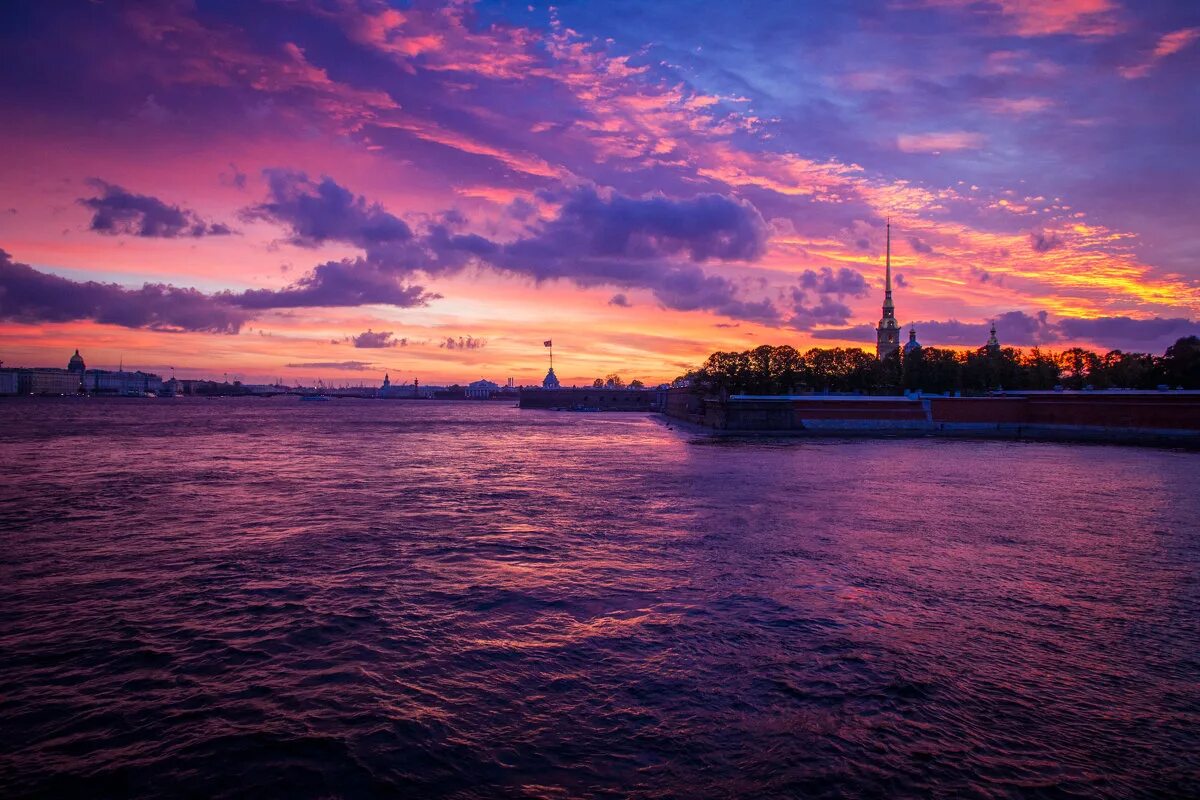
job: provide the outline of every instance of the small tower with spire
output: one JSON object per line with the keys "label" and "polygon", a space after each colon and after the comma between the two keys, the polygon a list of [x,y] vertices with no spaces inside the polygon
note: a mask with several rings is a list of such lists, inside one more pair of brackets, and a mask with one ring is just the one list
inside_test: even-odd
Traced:
{"label": "small tower with spire", "polygon": [[991,322],[990,335],[985,346],[985,350],[990,355],[997,355],[1000,353],[1001,347],[997,337],[995,322],[993,319]]}
{"label": "small tower with spire", "polygon": [[920,343],[917,341],[915,331],[915,324],[910,324],[909,339],[903,348],[903,355],[907,356],[911,352],[922,349]]}
{"label": "small tower with spire", "polygon": [[877,329],[877,357],[882,360],[899,349],[899,327],[896,319],[892,293],[892,285],[890,263],[890,217],[886,225],[885,287],[885,295],[882,310],[882,316]]}

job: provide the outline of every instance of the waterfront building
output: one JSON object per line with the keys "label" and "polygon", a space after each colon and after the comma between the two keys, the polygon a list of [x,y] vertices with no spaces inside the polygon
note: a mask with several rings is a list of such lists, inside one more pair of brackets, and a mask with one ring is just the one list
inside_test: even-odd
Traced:
{"label": "waterfront building", "polygon": [[19,371],[14,369],[0,369],[0,395],[14,395],[18,393],[18,377]]}
{"label": "waterfront building", "polygon": [[999,355],[1001,348],[997,335],[994,319],[991,324],[990,335],[988,340],[985,345],[986,352],[990,355]]}
{"label": "waterfront building", "polygon": [[469,383],[464,392],[466,398],[481,399],[488,399],[500,388],[498,384],[485,379]]}
{"label": "waterfront building", "polygon": [[552,366],[549,370],[542,383],[543,389],[552,390],[560,389],[560,384],[554,372],[553,367]]}
{"label": "waterfront building", "polygon": [[85,373],[86,369],[85,363],[78,349],[76,349],[73,355],[69,360],[67,368],[68,371],[79,374],[82,381],[82,375]]}
{"label": "waterfront building", "polygon": [[400,385],[396,385],[391,383],[389,374],[385,374],[385,378],[382,385],[377,392],[377,396],[381,398],[397,398],[405,396],[410,397],[418,396],[418,390],[415,384],[411,389]]}
{"label": "waterfront building", "polygon": [[882,309],[882,315],[877,330],[877,357],[881,360],[898,351],[899,347],[899,327],[896,319],[892,293],[892,285],[890,263],[890,219],[886,225],[885,288],[885,294]]}
{"label": "waterfront building", "polygon": [[903,347],[903,355],[906,356],[910,353],[921,349],[921,344],[917,341],[915,331],[915,325],[910,325],[909,340]]}
{"label": "waterfront building", "polygon": [[94,394],[128,396],[142,396],[148,394],[158,394],[164,386],[160,376],[138,370],[132,372],[121,370],[114,371],[93,369],[85,372],[83,378],[84,390]]}
{"label": "waterfront building", "polygon": [[481,380],[470,383],[464,392],[466,397],[472,399],[489,399],[493,394],[499,390],[499,385],[486,379],[479,379]]}
{"label": "waterfront building", "polygon": [[80,374],[63,369],[43,368],[17,370],[17,391],[21,394],[46,395],[74,395],[80,393]]}

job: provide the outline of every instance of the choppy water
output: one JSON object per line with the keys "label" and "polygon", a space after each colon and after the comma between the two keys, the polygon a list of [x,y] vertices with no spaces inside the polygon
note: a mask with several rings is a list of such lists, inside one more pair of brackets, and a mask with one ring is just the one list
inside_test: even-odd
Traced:
{"label": "choppy water", "polygon": [[508,407],[343,400],[316,404],[279,400],[12,401],[0,405],[0,794],[57,796],[762,797],[770,796],[1117,797],[1200,794],[1200,455],[1156,450],[937,440],[716,443],[697,439],[646,416],[519,411]]}

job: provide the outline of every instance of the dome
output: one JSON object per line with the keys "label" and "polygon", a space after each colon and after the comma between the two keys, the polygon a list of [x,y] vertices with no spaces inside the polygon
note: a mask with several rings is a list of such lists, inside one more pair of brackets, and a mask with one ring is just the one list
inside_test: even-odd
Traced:
{"label": "dome", "polygon": [[553,368],[550,368],[543,382],[543,389],[557,389],[560,385],[558,380],[554,372]]}
{"label": "dome", "polygon": [[76,349],[74,354],[70,359],[67,367],[68,371],[84,372],[86,368],[84,361],[81,356],[78,349]]}
{"label": "dome", "polygon": [[917,341],[915,333],[915,327],[910,327],[910,332],[909,341],[904,346],[903,350],[905,354],[921,348],[921,344]]}

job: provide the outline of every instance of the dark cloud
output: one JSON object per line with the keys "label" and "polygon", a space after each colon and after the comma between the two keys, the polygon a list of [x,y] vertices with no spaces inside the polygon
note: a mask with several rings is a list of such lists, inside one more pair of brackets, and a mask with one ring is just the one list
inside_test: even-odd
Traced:
{"label": "dark cloud", "polygon": [[448,337],[443,341],[438,344],[440,348],[451,350],[475,350],[484,348],[487,343],[485,339],[468,336],[461,336],[456,339],[453,337]]}
{"label": "dark cloud", "polygon": [[235,164],[229,163],[230,173],[220,173],[219,178],[222,185],[231,186],[244,191],[247,185],[248,176],[244,172],[240,171]]}
{"label": "dark cloud", "polygon": [[794,315],[786,323],[794,329],[809,331],[817,325],[845,325],[852,315],[851,309],[839,300],[827,294],[820,295],[816,303],[808,305],[806,293],[800,289],[793,288]]}
{"label": "dark cloud", "polygon": [[839,268],[836,272],[828,267],[823,267],[820,271],[806,270],[800,275],[799,285],[802,290],[815,292],[821,294],[832,294],[842,297],[848,296],[855,297],[866,296],[869,292],[869,285],[861,273],[845,267]]}
{"label": "dark cloud", "polygon": [[1125,349],[1146,349],[1157,353],[1183,336],[1200,335],[1200,322],[1183,318],[1156,318],[1140,320],[1122,316],[1085,319],[1077,318],[1064,318],[1058,321],[1058,327],[1065,338],[1095,342],[1102,347]]}
{"label": "dark cloud", "polygon": [[283,289],[248,290],[236,296],[236,302],[244,307],[259,309],[304,307],[349,307],[372,304],[381,304],[402,307],[422,306],[441,295],[426,293],[422,286],[401,284],[399,276],[363,258],[327,262],[317,266],[309,273]]}
{"label": "dark cloud", "polygon": [[398,276],[421,272],[431,276],[453,274],[475,264],[538,280],[566,279],[582,286],[608,285],[650,289],[662,305],[677,310],[708,310],[720,314],[766,322],[777,321],[779,314],[769,301],[744,301],[731,279],[705,273],[696,263],[710,261],[742,261],[758,259],[765,251],[768,228],[755,207],[746,201],[712,194],[677,201],[662,197],[634,198],[585,186],[542,194],[542,200],[559,204],[559,214],[548,221],[531,224],[525,236],[506,243],[455,231],[467,220],[442,218],[417,234],[399,218],[327,178],[315,183],[298,171],[268,170],[269,200],[242,212],[246,220],[269,220],[287,226],[291,242],[309,247],[333,240],[362,248],[363,257],[320,265],[309,279],[298,282],[288,302],[291,306],[329,304],[325,295],[338,287],[337,305],[374,301],[406,306],[425,299],[419,291],[410,296],[403,294],[417,287],[399,287],[400,295],[370,300],[365,298],[396,287]]}
{"label": "dark cloud", "polygon": [[915,252],[926,254],[932,254],[934,251],[933,247],[916,236],[910,236],[908,239],[909,244]]}
{"label": "dark cloud", "polygon": [[59,322],[90,319],[100,323],[167,331],[199,331],[235,333],[259,311],[282,308],[384,304],[406,307],[422,305],[439,295],[426,293],[422,287],[400,285],[395,277],[358,262],[328,262],[289,286],[278,290],[266,289],[206,294],[193,288],[146,283],[139,289],[128,289],[117,284],[92,281],[81,282],[43,272],[12,260],[6,252],[0,249],[0,319],[24,323]]}
{"label": "dark cloud", "polygon": [[351,338],[354,347],[366,349],[379,348],[387,348],[408,345],[408,339],[396,339],[391,331],[382,331],[378,332],[368,329],[368,330]]}
{"label": "dark cloud", "polygon": [[374,364],[367,362],[348,360],[350,361],[326,362],[311,362],[289,363],[284,366],[290,368],[347,371],[367,371],[375,368]]}
{"label": "dark cloud", "polygon": [[626,295],[622,293],[619,293],[612,296],[608,302],[610,305],[622,307],[628,307],[631,305]]}
{"label": "dark cloud", "polygon": [[[1181,337],[1200,334],[1200,322],[1183,318],[1156,318],[1141,320],[1124,317],[1110,317],[1086,319],[1067,317],[1051,321],[1045,311],[1032,315],[1019,311],[1010,311],[995,317],[997,336],[1003,346],[1024,347],[1037,346],[1061,349],[1074,342],[1094,343],[1102,349],[1119,349],[1158,353]],[[976,348],[983,346],[989,337],[991,321],[969,322],[947,321],[917,321],[915,325],[920,341],[926,345]],[[869,325],[814,330],[811,334],[814,338],[860,340],[864,347],[873,346],[876,331]]]}
{"label": "dark cloud", "polygon": [[895,285],[901,288],[906,288],[911,285],[907,278],[902,273],[898,273],[893,276],[893,278]]}
{"label": "dark cloud", "polygon": [[193,212],[164,202],[152,196],[135,194],[119,186],[97,179],[92,179],[87,182],[101,192],[100,197],[82,198],[77,201],[94,212],[89,229],[107,235],[127,235],[162,238],[232,235],[233,230],[223,223],[210,223],[203,220]]}
{"label": "dark cloud", "polygon": [[573,250],[594,256],[652,259],[683,255],[694,261],[749,261],[759,259],[765,252],[768,229],[761,215],[749,202],[715,194],[701,195],[690,199],[674,200],[663,197],[634,198],[615,193],[605,196],[591,187],[581,187],[568,195],[558,218],[546,228],[543,238],[573,245]]}
{"label": "dark cloud", "polygon": [[860,325],[812,330],[810,334],[815,339],[832,339],[854,341],[862,341],[862,347],[866,349],[873,348],[876,340],[876,331],[871,325],[864,324]]}
{"label": "dark cloud", "polygon": [[307,247],[316,247],[328,241],[345,242],[362,248],[371,255],[381,248],[410,241],[413,237],[412,231],[404,221],[385,211],[379,203],[370,203],[325,176],[318,182],[310,180],[305,173],[283,169],[267,169],[263,173],[268,183],[268,201],[243,210],[242,217],[248,221],[264,220],[282,224],[290,230],[289,243]]}
{"label": "dark cloud", "polygon": [[994,278],[997,284],[1002,283],[1002,276],[994,276],[991,272],[975,266],[969,266],[970,274],[980,282],[985,284],[991,282]]}
{"label": "dark cloud", "polygon": [[7,252],[0,250],[0,319],[30,324],[87,320],[133,328],[146,328],[165,331],[198,331],[236,334],[251,316],[229,293],[207,295],[195,289],[147,283],[139,289],[128,289],[116,284],[91,281],[80,282],[36,270],[29,266],[13,261]]}
{"label": "dark cloud", "polygon": [[[1042,346],[1057,343],[1060,339],[1058,328],[1049,319],[1045,311],[1032,315],[1019,311],[1010,311],[996,317],[995,322],[1001,342],[1007,346]],[[946,321],[919,321],[914,324],[922,344],[975,347],[981,347],[987,341],[990,331],[990,321],[970,323],[951,319]]]}
{"label": "dark cloud", "polygon": [[1061,246],[1063,243],[1062,239],[1056,234],[1042,231],[1034,231],[1030,233],[1030,243],[1032,248],[1035,252],[1042,253],[1048,252]]}

